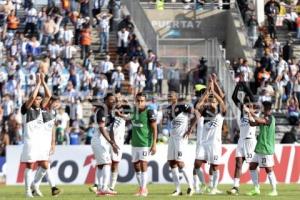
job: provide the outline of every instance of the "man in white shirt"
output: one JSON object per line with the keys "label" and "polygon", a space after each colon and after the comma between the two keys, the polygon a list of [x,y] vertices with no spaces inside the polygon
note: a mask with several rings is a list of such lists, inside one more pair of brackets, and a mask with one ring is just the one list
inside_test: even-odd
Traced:
{"label": "man in white shirt", "polygon": [[127,49],[129,41],[129,33],[126,28],[122,28],[119,32],[118,30],[118,53],[121,57],[122,56],[127,53]]}
{"label": "man in white shirt", "polygon": [[48,45],[48,50],[50,54],[50,63],[52,64],[53,61],[56,60],[56,59],[60,54],[61,49],[59,45],[58,45],[54,39],[53,41],[52,39],[51,44]]}
{"label": "man in white shirt", "polygon": [[65,26],[60,30],[60,34],[59,38],[64,42],[67,43],[65,42],[71,43],[74,36],[73,31],[74,30],[69,30],[67,29],[67,25],[63,25]]}
{"label": "man in white shirt", "polygon": [[124,75],[122,71],[122,67],[120,66],[118,66],[117,69],[117,71],[113,73],[112,78],[113,86],[115,89],[115,93],[117,93],[121,92],[122,84],[122,83],[125,79]]}
{"label": "man in white shirt", "polygon": [[66,45],[62,48],[62,52],[65,65],[69,65],[70,64],[70,60],[73,58],[73,52],[74,54],[77,50],[71,43],[68,42],[64,44]]}
{"label": "man in white shirt", "polygon": [[110,56],[108,55],[107,54],[104,61],[101,61],[100,66],[100,72],[106,75],[109,85],[111,82],[111,78],[112,70],[114,70],[114,65],[110,60]]}
{"label": "man in white shirt", "polygon": [[109,22],[112,17],[112,15],[108,13],[101,13],[97,15],[97,19],[99,20],[99,24],[100,40],[100,50],[99,48],[100,53],[103,53],[104,51],[108,52],[109,36],[109,28],[110,30]]}
{"label": "man in white shirt", "polygon": [[28,34],[27,33],[30,29],[30,33],[33,34],[36,32],[37,15],[37,10],[34,8],[32,3],[31,3],[28,9],[24,10],[26,11],[26,23],[25,27],[24,34]]}

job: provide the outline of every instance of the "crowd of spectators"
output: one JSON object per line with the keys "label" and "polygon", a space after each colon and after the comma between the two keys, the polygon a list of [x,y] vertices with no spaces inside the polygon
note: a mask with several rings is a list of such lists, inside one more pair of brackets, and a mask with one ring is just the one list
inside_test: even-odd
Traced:
{"label": "crowd of spectators", "polygon": [[[300,7],[300,1],[295,2],[268,0],[265,5],[266,22],[260,26],[255,18],[253,6],[250,1],[238,1],[244,22],[248,29],[248,35],[251,42],[256,53],[255,58],[255,66],[250,66],[246,59],[241,58],[232,62],[231,66],[235,73],[235,77],[238,81],[242,75],[248,83],[254,94],[258,96],[257,100],[260,102],[267,100],[274,103],[274,112],[281,113],[285,113],[291,125],[296,126],[299,124],[299,110],[300,90],[300,60],[294,54],[293,42],[297,42],[297,35],[295,35],[298,26],[297,23],[300,22],[299,13],[297,11]],[[280,43],[278,37],[278,30],[279,26],[283,30],[288,30],[288,33]]]}

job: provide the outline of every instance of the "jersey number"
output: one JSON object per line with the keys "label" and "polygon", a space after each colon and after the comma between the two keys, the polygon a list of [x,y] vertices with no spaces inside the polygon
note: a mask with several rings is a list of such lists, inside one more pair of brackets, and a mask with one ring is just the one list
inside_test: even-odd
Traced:
{"label": "jersey number", "polygon": [[252,158],[252,154],[251,153],[247,153],[246,157],[247,159]]}
{"label": "jersey number", "polygon": [[265,166],[266,162],[266,158],[262,158],[261,162],[262,160],[262,164],[264,164]]}
{"label": "jersey number", "polygon": [[178,157],[182,157],[182,152],[180,150],[178,153]]}
{"label": "jersey number", "polygon": [[213,158],[216,162],[218,160],[218,156],[214,156]]}
{"label": "jersey number", "polygon": [[143,151],[143,156],[147,156],[148,152],[147,151]]}

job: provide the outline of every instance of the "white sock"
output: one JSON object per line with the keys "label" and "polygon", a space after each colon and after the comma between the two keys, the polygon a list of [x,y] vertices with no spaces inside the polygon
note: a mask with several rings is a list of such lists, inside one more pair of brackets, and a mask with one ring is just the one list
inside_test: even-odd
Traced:
{"label": "white sock", "polygon": [[45,169],[41,167],[39,167],[36,172],[33,183],[38,189],[40,185],[44,176],[45,176],[47,169]]}
{"label": "white sock", "polygon": [[275,175],[273,171],[269,173],[268,174],[268,178],[273,190],[276,190],[276,185],[277,183]]}
{"label": "white sock", "polygon": [[148,173],[146,172],[142,172],[141,175],[141,187],[142,189],[146,189],[147,185],[148,177]]}
{"label": "white sock", "polygon": [[98,167],[96,166],[95,176],[94,185],[97,185],[98,187],[99,183],[97,174],[98,172]]}
{"label": "white sock", "polygon": [[182,168],[181,171],[183,174],[186,181],[189,186],[189,188],[191,188],[192,190],[193,187],[190,176],[186,173],[185,168]]}
{"label": "white sock", "polygon": [[240,185],[240,178],[234,178],[234,183],[233,187],[237,187],[237,189]]}
{"label": "white sock", "polygon": [[136,172],[136,176],[139,187],[142,187],[141,182],[141,172],[139,171],[140,172]]}
{"label": "white sock", "polygon": [[104,165],[102,170],[103,172],[102,171],[103,175],[103,187],[102,185],[103,190],[107,190],[110,178],[110,176],[111,166],[109,165]]}
{"label": "white sock", "polygon": [[213,175],[209,175],[209,181],[210,179],[209,186],[211,188],[213,188]]}
{"label": "white sock", "polygon": [[181,192],[180,183],[179,176],[179,172],[177,167],[175,168],[173,168],[171,169],[173,181],[175,185],[176,189],[176,191]]}
{"label": "white sock", "polygon": [[46,174],[48,182],[51,188],[55,187],[56,186],[54,177],[53,176],[52,172],[50,168],[49,167],[46,171]]}
{"label": "white sock", "polygon": [[213,188],[217,188],[219,180],[219,176],[220,174],[219,170],[215,170],[217,171],[213,171],[213,176],[212,174],[213,180]]}
{"label": "white sock", "polygon": [[111,175],[110,184],[110,188],[114,189],[117,181],[118,176],[118,172],[112,172]]}
{"label": "white sock", "polygon": [[250,170],[251,178],[253,183],[255,187],[259,187],[258,178],[258,174],[257,170]]}
{"label": "white sock", "polygon": [[102,188],[102,184],[103,186],[102,182],[103,184],[103,172],[102,174],[103,170],[104,169],[100,169],[97,167],[99,169],[96,170],[96,174],[98,182],[98,190],[101,190]]}
{"label": "white sock", "polygon": [[193,174],[193,184],[194,190],[197,190],[195,191],[199,190],[199,179],[196,173],[194,176]]}
{"label": "white sock", "polygon": [[200,182],[202,185],[205,184],[205,181],[202,168],[196,168],[195,170],[198,177],[200,181]]}
{"label": "white sock", "polygon": [[27,191],[31,191],[30,187],[32,182],[32,169],[26,168],[25,171],[25,189],[26,193]]}

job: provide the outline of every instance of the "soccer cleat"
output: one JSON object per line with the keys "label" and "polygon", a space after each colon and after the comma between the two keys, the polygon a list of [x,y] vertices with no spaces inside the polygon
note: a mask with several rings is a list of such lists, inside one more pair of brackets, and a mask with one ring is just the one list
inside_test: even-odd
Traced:
{"label": "soccer cleat", "polygon": [[176,190],[169,196],[182,196],[184,194],[181,192]]}
{"label": "soccer cleat", "polygon": [[26,198],[33,198],[34,197],[31,190],[29,191],[27,191],[25,195]]}
{"label": "soccer cleat", "polygon": [[133,195],[136,196],[140,196],[141,194],[141,190],[143,189],[139,188],[138,191]]}
{"label": "soccer cleat", "polygon": [[203,194],[207,189],[207,188],[206,184],[201,184],[200,190],[200,194]]}
{"label": "soccer cleat", "polygon": [[260,195],[260,189],[257,187],[256,186],[253,190],[245,194],[248,196],[253,196]]}
{"label": "soccer cleat", "polygon": [[212,195],[216,195],[217,194],[217,190],[218,189],[214,188],[209,190],[211,191],[207,194]]}
{"label": "soccer cleat", "polygon": [[194,190],[192,188],[188,188],[187,190],[187,194],[188,196],[192,196],[194,194]]}
{"label": "soccer cleat", "polygon": [[268,196],[278,196],[278,192],[275,190],[271,191],[273,192],[268,193]]}
{"label": "soccer cleat", "polygon": [[109,190],[113,193],[117,194],[117,191],[112,188],[109,188]]}
{"label": "soccer cleat", "polygon": [[54,196],[54,197],[59,195],[61,192],[61,190],[60,189],[56,187],[52,187],[51,190],[52,196]]}
{"label": "soccer cleat", "polygon": [[97,192],[97,196],[113,196],[117,194],[109,189],[105,189],[107,190],[101,190]]}
{"label": "soccer cleat", "polygon": [[142,189],[141,190],[140,196],[145,197],[148,195],[148,189],[146,188]]}
{"label": "soccer cleat", "polygon": [[94,185],[89,187],[89,191],[95,193],[97,193],[97,189],[98,187],[95,183]]}
{"label": "soccer cleat", "polygon": [[38,187],[34,184],[32,184],[31,187],[31,192],[33,196],[36,196],[43,197],[43,196],[42,192],[38,189],[40,188]]}
{"label": "soccer cleat", "polygon": [[227,194],[230,195],[238,195],[239,193],[239,189],[237,187],[233,187],[231,190],[227,191]]}

